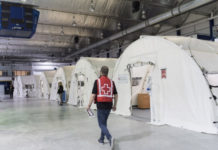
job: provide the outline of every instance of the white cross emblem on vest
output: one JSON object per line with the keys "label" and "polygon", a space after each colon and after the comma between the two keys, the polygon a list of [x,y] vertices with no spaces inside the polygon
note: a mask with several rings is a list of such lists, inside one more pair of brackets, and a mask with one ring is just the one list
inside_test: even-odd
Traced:
{"label": "white cross emblem on vest", "polygon": [[108,84],[104,84],[103,88],[102,86],[102,91],[104,95],[109,95],[109,94],[111,91],[111,89]]}

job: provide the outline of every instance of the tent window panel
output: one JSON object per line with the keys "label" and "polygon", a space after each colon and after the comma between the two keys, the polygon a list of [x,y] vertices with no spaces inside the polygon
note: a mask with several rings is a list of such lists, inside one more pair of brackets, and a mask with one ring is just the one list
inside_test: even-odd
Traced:
{"label": "tent window panel", "polygon": [[211,89],[211,91],[215,100],[217,100],[218,96],[218,74],[207,74],[207,79]]}
{"label": "tent window panel", "polygon": [[208,74],[207,77],[207,79],[210,85],[213,86],[218,86],[218,74]]}
{"label": "tent window panel", "polygon": [[34,87],[34,85],[33,84],[32,84],[25,85],[25,88],[28,89],[33,89]]}
{"label": "tent window panel", "polygon": [[143,77],[133,77],[132,80],[132,86],[138,86],[142,78]]}
{"label": "tent window panel", "polygon": [[61,77],[56,77],[57,80],[61,80]]}
{"label": "tent window panel", "polygon": [[78,81],[78,86],[84,87],[85,84],[84,81]]}

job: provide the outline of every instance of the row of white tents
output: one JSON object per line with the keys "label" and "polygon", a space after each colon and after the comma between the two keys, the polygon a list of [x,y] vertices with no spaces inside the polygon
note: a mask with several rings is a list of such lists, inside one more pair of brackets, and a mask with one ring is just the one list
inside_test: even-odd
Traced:
{"label": "row of white tents", "polygon": [[[218,97],[218,44],[213,42],[199,40],[187,37],[163,37],[141,36],[139,39],[128,46],[119,59],[103,58],[93,58],[81,57],[75,66],[68,66],[60,68],[55,72],[49,73],[45,73],[41,75],[40,82],[40,95],[51,100],[59,100],[57,93],[58,85],[61,82],[67,94],[68,103],[80,107],[86,107],[90,97],[94,81],[100,76],[100,68],[105,65],[109,67],[109,77],[113,79],[116,85],[119,97],[118,101],[116,114],[127,116],[132,115],[132,106],[136,104],[137,93],[145,93],[148,88],[149,90],[151,102],[151,123],[158,125],[166,124],[200,132],[217,134],[218,132],[215,123],[217,120],[216,116],[217,102],[214,96]],[[133,87],[133,82],[138,84]],[[16,80],[22,77],[17,77]]]}
{"label": "row of white tents", "polygon": [[27,97],[35,97],[40,98],[41,93],[40,86],[40,76],[36,76],[32,75],[30,76],[17,76],[14,81],[14,97],[22,97],[20,98]]}

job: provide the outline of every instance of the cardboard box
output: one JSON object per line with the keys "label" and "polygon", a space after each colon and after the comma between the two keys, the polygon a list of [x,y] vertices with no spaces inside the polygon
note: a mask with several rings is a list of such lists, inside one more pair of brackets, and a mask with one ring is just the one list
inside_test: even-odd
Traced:
{"label": "cardboard box", "polygon": [[138,108],[143,109],[149,109],[150,107],[150,98],[149,94],[140,93],[142,94],[138,94]]}

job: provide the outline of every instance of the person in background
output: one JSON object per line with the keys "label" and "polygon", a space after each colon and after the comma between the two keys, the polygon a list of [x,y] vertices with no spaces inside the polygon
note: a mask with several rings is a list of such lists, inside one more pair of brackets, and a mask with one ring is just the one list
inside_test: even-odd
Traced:
{"label": "person in background", "polygon": [[62,100],[63,95],[62,97],[63,92],[64,92],[62,83],[60,81],[59,83],[58,86],[59,84],[58,90],[57,94],[58,93],[60,97],[60,105],[64,104],[63,103],[63,98]]}
{"label": "person in background", "polygon": [[[116,87],[113,81],[110,79],[108,77],[109,68],[106,66],[102,66],[101,70],[100,71],[100,78],[95,81],[94,85],[90,99],[87,109],[87,112],[91,107],[92,104],[95,100],[97,107],[97,113],[98,123],[101,130],[101,134],[99,140],[98,138],[98,142],[104,144],[104,141],[105,135],[108,140],[111,147],[113,150],[114,140],[114,139],[107,128],[107,122],[111,109],[116,112],[116,108],[118,96],[117,92]],[[113,100],[113,96],[114,98],[114,103]]]}
{"label": "person in background", "polygon": [[14,87],[12,83],[11,82],[9,91],[10,93],[10,97],[12,100],[13,97]]}

